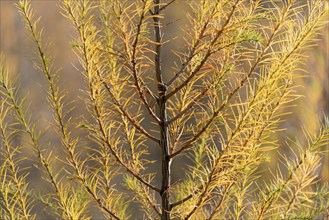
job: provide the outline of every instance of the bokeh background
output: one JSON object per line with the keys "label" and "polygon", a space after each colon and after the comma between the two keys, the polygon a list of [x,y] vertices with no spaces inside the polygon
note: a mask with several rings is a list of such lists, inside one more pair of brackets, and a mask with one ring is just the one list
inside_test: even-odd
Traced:
{"label": "bokeh background", "polygon": [[[46,99],[44,88],[45,82],[42,75],[33,68],[32,61],[34,58],[34,45],[26,31],[24,26],[15,6],[15,0],[0,0],[0,51],[4,53],[6,58],[5,62],[10,71],[12,77],[19,82],[21,95],[27,95],[27,111],[32,113],[32,121],[36,122],[38,129],[44,132],[42,139],[42,143],[44,143],[54,151],[58,151],[59,141],[54,132],[49,126],[49,122],[53,123],[52,113],[49,109]],[[287,116],[281,126],[286,129],[278,134],[279,143],[283,146],[279,149],[287,154],[291,153],[286,146],[287,138],[303,140],[302,131],[303,127],[310,131],[317,131],[320,122],[325,116],[329,116],[329,26],[327,25],[318,37],[317,46],[307,53],[307,58],[303,67],[306,72],[300,72],[304,77],[297,82],[302,86],[296,92],[304,96],[296,101],[294,106],[289,108],[291,114]],[[32,5],[36,15],[41,16],[39,25],[43,27],[45,33],[44,42],[49,43],[49,51],[54,58],[54,64],[56,68],[60,68],[62,73],[61,82],[62,88],[67,91],[69,101],[77,99],[79,100],[73,104],[77,107],[72,114],[76,115],[84,114],[86,110],[83,102],[79,101],[81,94],[81,89],[84,85],[82,78],[74,66],[79,66],[77,59],[71,49],[71,41],[74,34],[74,30],[71,26],[68,20],[61,15],[58,0],[32,0]],[[168,12],[168,21],[175,20],[185,16],[183,5],[178,4]],[[40,177],[42,175],[38,170],[32,167],[30,176],[31,180],[31,186],[40,188],[45,187]],[[329,181],[329,156],[326,156],[321,171],[321,177],[322,181]],[[180,30],[174,27],[179,25],[171,25],[169,33],[166,37],[169,38]],[[164,51],[163,59],[164,63],[169,62],[165,57],[170,57],[170,49]],[[276,166],[275,154],[271,167],[273,168]],[[174,47],[179,46],[173,41],[169,46]],[[27,144],[21,139],[22,144]],[[187,0],[177,0],[180,1],[189,1]]]}

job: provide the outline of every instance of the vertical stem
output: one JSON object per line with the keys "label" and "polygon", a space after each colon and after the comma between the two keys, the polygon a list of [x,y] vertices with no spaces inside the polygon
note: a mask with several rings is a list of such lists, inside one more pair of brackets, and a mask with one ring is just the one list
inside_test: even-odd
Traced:
{"label": "vertical stem", "polygon": [[159,94],[162,94],[159,99],[160,119],[161,117],[160,130],[160,144],[162,151],[162,183],[160,192],[162,203],[161,201],[162,210],[162,214],[161,219],[164,220],[169,220],[170,218],[170,200],[169,190],[168,190],[170,186],[170,167],[171,161],[169,148],[168,131],[168,127],[166,111],[166,104],[165,95],[166,87],[162,85],[160,90],[159,88]]}
{"label": "vertical stem", "polygon": [[160,131],[160,146],[162,150],[162,180],[160,193],[161,197],[161,211],[162,209],[161,218],[163,220],[170,220],[170,196],[169,192],[170,182],[170,165],[171,163],[169,141],[168,134],[168,130],[166,102],[166,97],[167,87],[163,81],[161,67],[161,25],[159,16],[160,10],[160,0],[154,0],[155,5],[154,8],[154,15],[155,37],[156,45],[155,52],[156,50],[155,59],[155,67],[156,77],[158,85],[158,92],[159,96],[158,103],[160,114],[160,121],[159,125]]}

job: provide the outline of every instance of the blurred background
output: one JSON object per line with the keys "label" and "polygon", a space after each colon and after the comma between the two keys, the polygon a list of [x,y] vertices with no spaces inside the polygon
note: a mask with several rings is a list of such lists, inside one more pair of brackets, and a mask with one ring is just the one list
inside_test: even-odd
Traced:
{"label": "blurred background", "polygon": [[[28,112],[32,113],[32,121],[37,122],[37,129],[46,132],[42,138],[43,143],[51,143],[51,145],[47,144],[53,151],[57,151],[56,146],[59,141],[53,131],[49,127],[49,122],[53,123],[52,113],[49,109],[44,90],[45,81],[40,73],[35,70],[31,62],[34,58],[34,45],[26,31],[24,26],[15,6],[15,0],[0,0],[0,49],[5,55],[5,62],[10,71],[12,77],[18,80],[20,87],[20,94],[27,95],[27,103],[30,103]],[[301,86],[297,92],[303,95],[302,99],[297,100],[294,107],[288,108],[292,113],[286,117],[281,126],[286,129],[278,134],[279,142],[282,144],[281,151],[288,151],[285,147],[287,138],[296,139],[296,138],[303,139],[302,130],[303,127],[310,131],[314,131],[318,129],[319,121],[323,120],[324,116],[329,116],[329,26],[327,25],[322,31],[318,38],[317,46],[307,53],[308,57],[302,67],[306,71],[300,73],[306,76],[299,81]],[[75,33],[68,20],[61,15],[59,7],[59,1],[55,0],[32,0],[32,5],[36,15],[41,16],[39,27],[44,27],[45,36],[44,42],[50,43],[49,48],[52,48],[50,52],[54,59],[54,64],[55,68],[60,68],[62,73],[61,80],[62,88],[67,91],[70,101],[82,95],[80,90],[83,86],[83,80],[79,73],[73,66],[80,66],[76,57],[72,51],[70,43],[74,34]],[[167,14],[175,20],[184,16],[181,12],[185,10],[177,4],[177,7],[172,7]],[[321,170],[321,176],[323,181],[329,181],[329,161],[327,156]],[[39,170],[31,168],[33,171],[30,176],[33,185],[40,186],[41,182]],[[83,102],[77,100],[74,114],[78,115],[85,112],[85,107]],[[164,56],[164,63],[169,61],[165,58],[169,56],[170,50],[166,50]],[[177,30],[174,24],[170,29],[170,33],[174,34]],[[273,160],[273,168],[277,165]],[[171,46],[177,46],[174,41]],[[166,36],[170,38],[170,34]]]}

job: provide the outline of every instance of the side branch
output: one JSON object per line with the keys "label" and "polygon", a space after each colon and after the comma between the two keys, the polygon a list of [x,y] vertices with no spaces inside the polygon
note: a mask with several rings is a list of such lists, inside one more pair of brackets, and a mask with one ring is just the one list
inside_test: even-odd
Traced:
{"label": "side branch", "polygon": [[[211,184],[213,180],[213,176],[216,170],[215,168],[209,173],[207,181],[204,185],[206,185],[201,187],[204,188],[203,192],[201,193],[197,202],[194,206],[192,210],[188,213],[184,219],[184,220],[188,220],[194,213],[199,207],[205,198],[206,195]],[[217,159],[215,163],[216,164],[217,164],[219,160]]]}
{"label": "side branch", "polygon": [[190,102],[185,108],[172,118],[167,121],[168,126],[169,125],[178,119],[194,107],[195,107],[195,105],[199,100],[203,98],[209,89],[209,87],[207,87],[203,89],[197,96],[197,97],[194,98],[193,101]]}
{"label": "side branch", "polygon": [[121,113],[122,114],[127,118],[134,127],[148,138],[157,143],[161,142],[160,141],[160,140],[148,133],[131,115],[128,111],[124,109],[122,104],[119,101],[114,95],[109,86],[104,82],[103,83],[103,84],[106,89],[109,93],[114,102],[114,103],[118,108]]}
{"label": "side branch", "polygon": [[163,11],[163,10],[169,6],[177,0],[171,0],[170,2],[161,7],[160,6],[159,12]]}
{"label": "side branch", "polygon": [[[150,115],[159,123],[160,123],[160,119],[158,117],[152,109],[149,104],[145,97],[141,87],[139,78],[138,79],[137,66],[137,61],[136,57],[137,53],[137,47],[139,42],[139,38],[141,33],[141,29],[145,16],[145,14],[146,2],[144,2],[142,10],[142,14],[140,18],[138,23],[137,28],[135,39],[132,45],[132,50],[131,61],[132,65],[131,69],[133,74],[134,79],[134,83],[136,87],[137,92],[139,96],[146,108]],[[142,88],[146,88],[147,92],[151,94],[152,98],[153,97],[150,90],[149,89],[143,82],[142,84]]]}
{"label": "side branch", "polygon": [[[228,25],[230,21],[233,16],[235,10],[240,0],[237,0],[233,6],[231,11],[221,29],[217,32],[215,37],[214,38],[211,42],[208,48],[207,52],[199,64],[192,72],[182,84],[181,84],[172,91],[165,96],[166,99],[168,99],[172,96],[174,95],[189,83],[194,77],[202,68],[207,61],[209,57],[213,54],[212,52],[212,48],[221,35],[224,31],[226,26]],[[183,71],[186,69],[184,68],[182,71]]]}
{"label": "side branch", "polygon": [[171,208],[172,209],[177,206],[184,204],[184,203],[192,198],[193,198],[193,196],[199,192],[201,189],[202,191],[203,186],[202,184],[195,190],[193,190],[195,191],[184,198],[180,200],[173,203],[172,202],[170,206]]}
{"label": "side branch", "polygon": [[207,20],[202,27],[200,32],[196,41],[192,47],[192,50],[190,51],[188,56],[186,60],[182,65],[181,69],[177,72],[173,78],[166,83],[167,86],[169,87],[172,83],[176,81],[181,74],[185,71],[187,67],[195,56],[197,55],[196,51],[199,44],[200,44],[201,40],[204,36],[204,34],[207,29],[207,27],[216,10],[215,10],[219,2],[218,1],[216,5],[213,9],[211,14],[208,18]]}
{"label": "side branch", "polygon": [[[114,212],[110,210],[98,199],[96,194],[92,190],[86,183],[85,175],[81,169],[81,162],[77,158],[74,152],[76,141],[72,139],[67,131],[67,125],[64,120],[64,116],[62,110],[63,106],[61,102],[62,97],[58,93],[58,87],[56,84],[56,77],[53,73],[50,65],[43,50],[41,42],[41,34],[38,34],[36,27],[36,23],[32,23],[32,13],[28,1],[21,1],[19,5],[22,15],[23,15],[30,32],[35,43],[41,60],[41,67],[37,68],[43,73],[47,80],[49,85],[49,102],[52,106],[54,115],[62,140],[62,142],[69,156],[70,160],[70,164],[73,168],[76,173],[77,178],[81,180],[86,190],[94,199],[102,209],[102,210],[110,215],[115,219],[119,219]],[[53,185],[54,186],[59,197],[60,197],[58,185],[55,181],[55,176],[52,176],[51,171],[49,167],[48,159],[43,157],[43,156],[38,148],[38,156],[41,160],[44,165]],[[30,132],[31,139],[33,139],[32,133]],[[60,201],[61,203],[64,201]]]}
{"label": "side branch", "polygon": [[191,148],[194,142],[196,142],[199,138],[200,137],[207,131],[209,127],[212,123],[214,120],[218,115],[221,110],[226,104],[226,102],[222,104],[222,105],[218,110],[214,112],[212,116],[207,122],[202,129],[189,140],[178,150],[170,155],[171,158],[175,157],[182,153],[184,151]]}
{"label": "side branch", "polygon": [[194,143],[207,131],[209,127],[219,114],[221,110],[225,107],[232,98],[244,85],[247,80],[250,76],[252,74],[248,74],[240,83],[236,88],[229,93],[225,101],[223,101],[222,105],[214,112],[213,113],[212,117],[209,119],[202,129],[189,140],[178,150],[175,153],[171,154],[171,157],[174,157],[180,154],[184,151],[191,148],[193,143]]}
{"label": "side branch", "polygon": [[[87,29],[85,25],[79,26],[79,17],[77,17],[72,10],[72,6],[67,2],[65,2],[65,9],[67,10],[68,16],[72,21],[78,32],[80,39],[79,39],[82,44],[82,48],[80,52],[82,57],[82,61],[81,61],[85,68],[84,70],[87,76],[90,77],[92,70],[90,69],[94,63],[92,58],[96,54],[91,54],[93,53],[88,46],[87,40],[89,40],[85,34]],[[123,163],[113,149],[110,143],[106,134],[106,129],[105,129],[101,119],[101,115],[95,99],[92,95],[90,97],[92,102],[94,105],[95,112],[97,120],[101,133],[101,138],[104,143],[108,146],[113,156],[121,166],[122,166],[130,173],[143,183],[153,189],[157,189],[149,184],[127,167],[125,163]],[[109,214],[115,219],[119,219],[116,214],[107,208],[98,197],[96,193],[94,193],[93,188],[88,185],[86,179],[79,169],[78,177],[88,192],[100,206],[103,210]],[[90,93],[93,94],[93,87],[89,78],[88,77]],[[85,23],[85,18],[81,18],[84,25]],[[131,122],[136,122],[130,117],[127,119],[131,119]],[[100,72],[96,71],[98,74]],[[129,116],[129,114],[126,115]]]}
{"label": "side branch", "polygon": [[[137,179],[143,184],[152,189],[158,192],[160,192],[160,190],[143,179],[140,175],[136,173],[127,166],[120,158],[114,150],[108,138],[109,138],[106,131],[101,119],[101,114],[99,108],[95,103],[94,105],[94,109],[97,117],[97,121],[102,134],[101,140],[107,145],[115,159],[123,168]],[[115,103],[114,104],[118,107],[121,112],[132,124],[137,129],[142,132],[145,136],[158,143],[159,143],[159,140],[152,136],[146,131],[131,117],[129,112],[125,111],[125,110],[120,103],[115,97],[110,88],[103,80],[102,83],[111,96]],[[101,80],[99,71],[96,71],[97,75],[97,77]],[[92,96],[91,98],[93,103],[97,102],[96,101]],[[92,90],[92,86],[90,86],[91,91]],[[88,59],[85,60],[88,61]]]}
{"label": "side branch", "polygon": [[114,150],[112,145],[110,142],[108,135],[107,135],[103,124],[100,118],[101,118],[101,116],[99,110],[97,106],[94,106],[96,112],[98,123],[102,133],[102,137],[101,137],[104,143],[107,145],[115,159],[123,168],[137,179],[143,184],[150,188],[151,189],[157,192],[160,192],[160,189],[157,188],[146,181],[138,174],[136,173],[127,166],[120,158]]}
{"label": "side branch", "polygon": [[[26,116],[22,110],[22,106],[23,102],[19,102],[16,97],[13,91],[13,87],[10,86],[9,82],[3,81],[5,82],[1,82],[1,87],[4,89],[7,96],[15,112],[17,119],[22,126],[23,126],[24,130],[28,135],[36,151],[37,156],[41,163],[43,167],[44,167],[49,179],[49,181],[53,187],[58,198],[59,198],[58,201],[60,204],[65,210],[63,210],[70,218],[70,214],[65,211],[66,206],[61,197],[60,193],[59,186],[55,178],[56,175],[53,174],[50,168],[50,163],[49,158],[45,157],[40,147],[37,135],[35,133],[34,129],[30,129],[34,127],[34,125],[29,122],[27,118],[26,120]],[[5,77],[2,75],[3,80]],[[3,72],[0,73],[3,74]]]}
{"label": "side branch", "polygon": [[[176,115],[172,118],[167,121],[168,126],[169,125],[181,117],[185,114],[190,110],[195,107],[196,103],[200,101],[207,93],[210,89],[210,86],[205,86],[197,96],[182,110]],[[225,71],[224,70],[224,74],[219,77],[219,79],[213,80],[208,84],[210,85],[217,84],[217,82],[221,81],[225,73]]]}
{"label": "side branch", "polygon": [[[257,66],[261,63],[262,59],[265,55],[267,50],[270,48],[275,36],[279,31],[282,26],[282,24],[280,20],[277,25],[274,28],[264,48],[261,52],[254,64],[253,64],[247,72],[245,76],[240,82],[237,87],[232,90],[228,95],[225,101],[224,100],[222,104],[213,114],[213,115],[208,121],[202,129],[182,146],[179,150],[172,154],[171,153],[171,157],[174,157],[178,155],[184,151],[191,148],[193,143],[198,140],[198,139],[202,134],[206,132],[208,128],[214,120],[218,115],[220,111],[224,108],[231,99],[244,85],[250,77]],[[286,16],[289,9],[285,9],[287,10],[283,11],[283,15]],[[291,51],[288,56],[284,58],[285,62],[289,56],[293,53]],[[293,51],[297,50],[294,46]],[[299,41],[297,44],[299,45]]]}
{"label": "side branch", "polygon": [[[288,91],[288,84],[287,84],[284,89],[284,90],[280,96],[279,100],[276,102],[270,115],[269,114],[269,118],[272,118],[275,112],[277,111],[280,104],[283,100]],[[232,187],[236,184],[236,182],[232,182],[225,190],[225,192],[222,197],[221,201],[217,204],[215,208],[212,212],[209,218],[210,219],[212,219],[220,207],[224,199],[224,197],[230,189]],[[226,146],[215,164],[214,169],[215,169],[223,156],[226,153],[229,146],[235,135],[231,135],[230,139],[227,142]],[[255,135],[255,129],[253,129],[249,134],[244,143],[242,147],[242,149],[246,149],[247,145],[250,141],[252,136]],[[254,141],[256,142],[259,141],[262,136],[263,133],[267,127],[270,123],[268,123],[263,126],[262,127]],[[261,107],[260,111],[256,117],[256,121],[255,122],[256,124],[260,121],[262,112],[265,110],[266,105],[265,101]],[[235,133],[239,130],[240,130],[243,120],[245,120],[244,116],[238,124],[233,133]],[[231,163],[234,163],[234,159],[237,157],[235,156],[231,159]],[[265,98],[268,99],[268,97]]]}

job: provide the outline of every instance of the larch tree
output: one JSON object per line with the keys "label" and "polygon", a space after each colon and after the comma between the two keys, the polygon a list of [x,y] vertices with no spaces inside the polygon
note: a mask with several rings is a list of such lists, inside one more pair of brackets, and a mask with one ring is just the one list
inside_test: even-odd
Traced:
{"label": "larch tree", "polygon": [[[39,113],[29,111],[27,98],[20,95],[17,83],[3,64],[3,56],[0,66],[0,134],[1,138],[0,179],[0,219],[38,219],[37,207],[44,207],[50,218],[71,219],[301,219],[329,218],[329,187],[319,176],[321,161],[328,151],[329,135],[329,123],[326,118],[320,122],[317,134],[309,133],[306,128],[300,141],[289,141],[288,145],[293,154],[280,154],[278,161],[270,156],[278,150],[277,133],[281,130],[280,123],[289,112],[288,108],[300,95],[294,91],[299,86],[294,80],[303,76],[299,71],[305,61],[304,51],[314,46],[317,33],[324,27],[328,13],[328,2],[321,0],[127,0],[60,0],[60,11],[71,23],[75,31],[71,44],[80,65],[75,67],[85,81],[80,90],[82,99],[73,98],[61,87],[60,78],[65,78],[65,73],[55,67],[50,53],[51,47],[43,41],[43,31],[28,0],[19,0],[17,7],[33,43],[36,57],[32,64],[44,77],[47,83],[45,93],[54,120],[48,123],[56,130],[57,143],[42,141],[42,133],[30,115]],[[30,166],[24,166],[29,159],[22,152],[33,149],[36,160],[32,162],[43,174],[44,181],[39,185],[50,190],[45,194],[30,185]],[[83,102],[88,110],[80,115],[74,115],[74,102]],[[179,6],[184,9],[180,18],[168,17],[168,12]],[[167,38],[167,28],[171,25],[178,25],[174,38]],[[277,169],[268,172],[266,167],[271,161],[277,163]],[[174,170],[180,170],[179,178],[173,176]],[[64,155],[57,155],[55,150],[60,148]],[[16,140],[24,138],[25,142],[18,145]],[[171,42],[177,42],[181,47],[173,47]],[[178,19],[184,20],[183,24],[176,21]]]}

